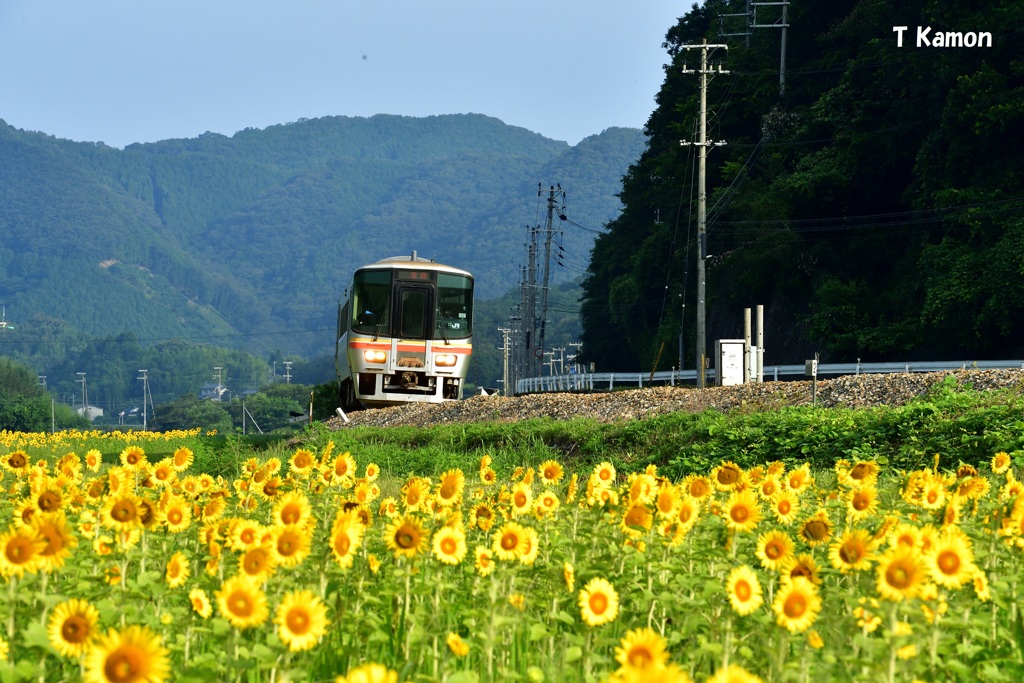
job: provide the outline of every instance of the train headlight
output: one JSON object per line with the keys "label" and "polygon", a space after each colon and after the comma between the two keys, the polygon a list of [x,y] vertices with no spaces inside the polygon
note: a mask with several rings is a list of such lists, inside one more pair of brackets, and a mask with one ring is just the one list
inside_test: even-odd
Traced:
{"label": "train headlight", "polygon": [[385,363],[387,359],[387,355],[385,351],[375,350],[365,350],[363,354],[365,361],[369,363]]}
{"label": "train headlight", "polygon": [[444,367],[454,367],[457,361],[457,356],[453,354],[436,354],[434,357],[434,362],[435,366]]}

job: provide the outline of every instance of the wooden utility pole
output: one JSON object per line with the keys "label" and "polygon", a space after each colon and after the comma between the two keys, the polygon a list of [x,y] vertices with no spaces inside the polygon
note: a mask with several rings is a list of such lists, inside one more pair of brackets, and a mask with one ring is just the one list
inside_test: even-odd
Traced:
{"label": "wooden utility pole", "polygon": [[715,70],[709,70],[707,62],[709,49],[729,49],[726,44],[709,44],[704,40],[701,45],[692,45],[682,46],[685,50],[701,49],[701,65],[699,71],[683,68],[683,73],[700,73],[699,117],[700,127],[698,143],[682,141],[683,145],[698,145],[699,151],[698,196],[697,237],[698,242],[697,269],[696,370],[696,387],[701,388],[705,387],[706,353],[706,283],[705,262],[708,257],[706,231],[706,148],[711,145],[720,146],[725,142],[707,142],[707,77],[709,73],[728,74],[720,66]]}

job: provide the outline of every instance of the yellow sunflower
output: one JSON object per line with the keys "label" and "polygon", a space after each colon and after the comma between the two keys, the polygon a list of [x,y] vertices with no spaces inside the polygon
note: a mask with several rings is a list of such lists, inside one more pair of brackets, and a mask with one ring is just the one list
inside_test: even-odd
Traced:
{"label": "yellow sunflower", "polygon": [[607,487],[614,485],[616,477],[616,471],[613,465],[605,461],[596,465],[593,471],[593,475],[599,485]]}
{"label": "yellow sunflower", "polygon": [[619,526],[621,531],[628,536],[634,538],[641,538],[652,528],[653,522],[653,515],[646,505],[640,502],[636,502],[629,506],[624,513]]}
{"label": "yellow sunflower", "polygon": [[100,451],[96,449],[91,449],[85,453],[85,466],[92,472],[97,473],[102,463],[102,455]]}
{"label": "yellow sunflower", "polygon": [[771,510],[777,521],[782,524],[789,525],[793,523],[797,518],[800,508],[800,501],[798,495],[792,491],[787,489],[781,491],[772,499]]}
{"label": "yellow sunflower", "polygon": [[994,455],[991,461],[991,468],[995,474],[1004,474],[1009,468],[1012,461],[1008,453],[1001,451]]}
{"label": "yellow sunflower", "polygon": [[300,491],[290,491],[279,496],[275,501],[272,513],[273,522],[280,525],[302,527],[313,521],[313,514],[308,498]]}
{"label": "yellow sunflower", "polygon": [[212,605],[205,591],[201,588],[196,587],[190,590],[189,595],[190,604],[194,612],[205,619],[209,618],[212,614]]}
{"label": "yellow sunflower", "polygon": [[497,474],[495,470],[489,466],[480,470],[479,475],[480,481],[486,486],[490,486],[496,483],[497,479]]}
{"label": "yellow sunflower", "polygon": [[542,482],[546,485],[553,485],[558,483],[564,477],[564,468],[560,463],[555,460],[547,460],[540,465],[540,477]]}
{"label": "yellow sunflower", "polygon": [[817,563],[813,556],[802,552],[801,554],[793,555],[784,561],[779,571],[783,583],[800,578],[806,579],[815,585],[821,585],[821,580],[819,570]]}
{"label": "yellow sunflower", "polygon": [[877,568],[877,578],[876,585],[879,596],[892,601],[899,601],[916,597],[920,592],[927,576],[927,570],[922,555],[918,549],[896,546],[887,551],[879,560]]}
{"label": "yellow sunflower", "polygon": [[470,650],[469,644],[464,641],[458,633],[453,632],[449,632],[446,639],[446,643],[450,651],[456,656],[461,658],[466,656],[469,654]]}
{"label": "yellow sunflower", "polygon": [[756,488],[757,492],[764,501],[770,501],[781,489],[781,483],[777,477],[773,476],[768,476],[762,480]]}
{"label": "yellow sunflower", "polygon": [[49,572],[62,568],[66,559],[71,556],[72,551],[79,543],[69,526],[64,511],[44,514],[38,514],[33,517],[31,525],[39,537],[45,541],[45,547],[40,553],[42,570]]}
{"label": "yellow sunflower", "polygon": [[745,473],[739,466],[729,460],[712,469],[710,475],[710,479],[714,486],[720,491],[735,491],[745,480]]}
{"label": "yellow sunflower", "polygon": [[669,655],[665,638],[652,629],[647,627],[630,630],[621,638],[620,643],[615,649],[615,659],[620,665],[619,672],[656,669],[664,666],[668,663]]}
{"label": "yellow sunflower", "polygon": [[274,622],[278,627],[278,636],[291,652],[301,651],[311,649],[325,633],[328,625],[327,610],[318,597],[308,590],[299,590],[287,593],[276,611]]}
{"label": "yellow sunflower", "polygon": [[825,510],[820,510],[804,522],[799,531],[800,537],[812,548],[825,543],[831,538],[833,526]]}
{"label": "yellow sunflower", "polygon": [[762,589],[756,574],[748,565],[741,565],[731,570],[726,583],[726,590],[732,609],[742,616],[748,615],[759,609],[763,603]]}
{"label": "yellow sunflower", "polygon": [[510,561],[517,559],[525,550],[525,527],[515,522],[508,522],[494,532],[492,546],[494,554],[499,560]]}
{"label": "yellow sunflower", "polygon": [[716,673],[707,679],[705,683],[763,683],[761,678],[749,672],[740,665],[731,664],[726,667],[719,669]]}
{"label": "yellow sunflower", "polygon": [[536,500],[535,505],[535,513],[538,518],[554,514],[559,509],[561,502],[555,492],[548,490],[544,490]]}
{"label": "yellow sunflower", "polygon": [[754,493],[748,489],[741,491],[733,491],[723,509],[723,515],[726,525],[730,530],[738,532],[746,532],[753,531],[763,516]]}
{"label": "yellow sunflower", "polygon": [[120,460],[123,467],[132,472],[135,472],[148,466],[148,461],[144,449],[136,445],[132,445],[127,447],[120,452]]}
{"label": "yellow sunflower", "polygon": [[758,539],[756,554],[763,568],[776,572],[793,555],[795,544],[792,538],[783,530],[773,530],[760,535]]}
{"label": "yellow sunflower", "polygon": [[578,602],[581,612],[582,621],[590,626],[598,626],[612,621],[617,617],[619,600],[618,594],[612,584],[603,578],[593,578],[579,591]]}
{"label": "yellow sunflower", "polygon": [[311,541],[309,532],[301,528],[286,526],[273,527],[273,539],[270,546],[274,554],[276,563],[285,567],[295,567],[301,564],[309,554],[311,550]]}
{"label": "yellow sunflower", "polygon": [[536,559],[539,553],[539,535],[535,528],[527,526],[523,526],[523,538],[521,551],[518,557],[519,561],[523,564],[532,565]]}
{"label": "yellow sunflower", "polygon": [[316,461],[314,454],[306,448],[299,448],[294,452],[289,461],[289,465],[292,473],[302,477],[306,477],[311,473]]}
{"label": "yellow sunflower", "polygon": [[175,470],[180,473],[188,469],[193,464],[194,455],[192,451],[186,447],[179,447],[174,452],[172,456],[172,464]]}
{"label": "yellow sunflower", "polygon": [[660,519],[672,519],[677,515],[681,500],[679,491],[671,484],[666,482],[659,485],[654,504],[655,509]]}
{"label": "yellow sunflower", "polygon": [[36,573],[43,562],[42,553],[46,547],[46,541],[36,533],[34,529],[14,527],[0,535],[0,576],[22,576],[26,573]]}
{"label": "yellow sunflower", "polygon": [[519,482],[512,488],[511,499],[512,505],[511,512],[513,517],[527,515],[532,512],[533,500],[533,496],[531,487],[523,482]]}
{"label": "yellow sunflower", "polygon": [[712,494],[713,488],[711,480],[706,477],[697,475],[689,475],[680,483],[680,488],[683,493],[699,501],[703,500]]}
{"label": "yellow sunflower", "polygon": [[417,518],[410,515],[393,520],[386,528],[384,532],[384,539],[389,550],[393,551],[396,557],[405,557],[412,558],[425,551],[428,546],[429,538],[421,523]]}
{"label": "yellow sunflower", "polygon": [[830,545],[829,558],[831,565],[845,574],[855,571],[862,571],[870,568],[873,560],[876,543],[868,531],[859,529],[845,531],[843,535]]}
{"label": "yellow sunflower", "polygon": [[465,486],[465,476],[461,469],[456,468],[444,472],[440,477],[438,487],[435,494],[435,499],[439,506],[446,507],[457,506],[461,504]]}
{"label": "yellow sunflower", "polygon": [[261,583],[274,574],[278,561],[277,555],[273,552],[270,542],[262,545],[252,547],[245,551],[239,559],[238,573],[256,583]]}
{"label": "yellow sunflower", "polygon": [[797,577],[783,584],[776,595],[772,607],[776,615],[777,623],[792,633],[802,633],[811,627],[821,609],[821,600],[816,587],[811,581],[801,577]]}
{"label": "yellow sunflower", "polygon": [[160,637],[146,627],[133,625],[120,630],[110,629],[106,635],[100,635],[84,658],[85,683],[162,683],[170,677],[170,663],[168,650],[162,646]]}
{"label": "yellow sunflower", "polygon": [[432,544],[433,553],[436,559],[444,564],[455,565],[461,563],[467,551],[464,533],[460,530],[448,526],[444,526],[434,534]]}
{"label": "yellow sunflower", "polygon": [[364,528],[348,516],[340,516],[335,522],[332,528],[330,539],[330,544],[332,555],[340,567],[347,569],[352,566],[356,552],[362,543]]}
{"label": "yellow sunflower", "polygon": [[269,615],[266,596],[257,584],[243,576],[235,576],[226,580],[215,594],[220,612],[232,625],[239,629],[245,629],[262,625]]}
{"label": "yellow sunflower", "polygon": [[371,462],[366,465],[364,475],[364,479],[370,482],[374,482],[379,476],[381,471],[380,466],[375,463]]}
{"label": "yellow sunflower", "polygon": [[847,518],[850,522],[855,523],[862,521],[871,517],[877,512],[878,506],[878,494],[877,489],[873,486],[866,486],[851,490],[847,502]]}
{"label": "yellow sunflower", "polygon": [[418,511],[425,508],[427,502],[430,495],[430,485],[429,480],[416,477],[409,479],[403,487],[401,491],[402,496],[401,501],[406,511],[409,512]]}
{"label": "yellow sunflower", "polygon": [[142,525],[141,516],[141,499],[132,493],[122,492],[107,496],[101,512],[101,520],[104,526],[118,532],[136,529]]}
{"label": "yellow sunflower", "polygon": [[631,473],[627,479],[628,500],[632,504],[638,504],[649,505],[654,502],[657,491],[657,480],[652,475],[645,473]]}
{"label": "yellow sunflower", "polygon": [[346,676],[338,676],[333,683],[398,683],[398,672],[389,669],[382,665],[374,663],[367,663],[349,670]]}
{"label": "yellow sunflower", "polygon": [[493,554],[490,548],[483,546],[477,546],[474,550],[474,568],[480,576],[487,576],[494,571],[494,566]]}
{"label": "yellow sunflower", "polygon": [[946,527],[937,537],[930,551],[925,557],[932,578],[936,584],[948,588],[959,588],[972,581],[978,570],[975,564],[969,538],[958,527]]}
{"label": "yellow sunflower", "polygon": [[88,600],[72,599],[55,606],[48,621],[47,631],[50,644],[63,656],[76,659],[86,653],[98,634],[99,612]]}
{"label": "yellow sunflower", "polygon": [[810,465],[806,463],[798,468],[790,471],[786,477],[785,482],[788,489],[799,495],[801,493],[811,487],[814,483],[814,478],[810,471]]}
{"label": "yellow sunflower", "polygon": [[188,579],[191,574],[191,569],[188,560],[182,552],[178,551],[173,554],[166,563],[165,572],[165,579],[168,586],[173,589],[182,586]]}

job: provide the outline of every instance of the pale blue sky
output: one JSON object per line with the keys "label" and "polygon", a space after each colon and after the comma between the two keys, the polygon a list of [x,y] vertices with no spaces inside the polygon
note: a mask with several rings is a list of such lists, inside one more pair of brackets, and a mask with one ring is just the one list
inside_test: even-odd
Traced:
{"label": "pale blue sky", "polygon": [[667,57],[661,46],[666,32],[693,3],[671,0],[291,0],[0,0],[0,118],[16,127],[80,141],[102,141],[111,146],[195,136],[207,131],[230,135],[239,130],[329,115],[368,116],[380,113],[414,116],[471,112],[485,114],[571,144],[614,125],[641,128],[654,108]]}

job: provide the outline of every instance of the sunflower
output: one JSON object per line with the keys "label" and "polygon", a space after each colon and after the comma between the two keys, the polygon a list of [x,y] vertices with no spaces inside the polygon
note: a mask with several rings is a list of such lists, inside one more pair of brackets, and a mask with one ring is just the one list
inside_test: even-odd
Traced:
{"label": "sunflower", "polygon": [[511,500],[512,504],[511,513],[513,517],[523,516],[531,513],[533,504],[533,496],[531,487],[523,482],[519,482],[513,488],[511,494]]}
{"label": "sunflower", "polygon": [[544,490],[536,500],[535,505],[535,513],[538,518],[549,515],[552,515],[560,508],[561,502],[556,494],[550,490]]}
{"label": "sunflower", "polygon": [[364,479],[367,481],[372,482],[376,481],[379,476],[381,471],[379,465],[370,461],[366,466],[364,474]]}
{"label": "sunflower", "polygon": [[177,472],[182,472],[188,469],[192,465],[194,456],[193,452],[187,447],[179,447],[174,452],[172,456],[172,465]]}
{"label": "sunflower", "polygon": [[874,558],[873,554],[876,543],[868,531],[860,529],[847,531],[830,546],[829,553],[829,559],[832,566],[845,574],[855,571],[861,571],[869,569]]}
{"label": "sunflower", "polygon": [[446,643],[450,651],[456,656],[461,658],[467,656],[470,651],[470,646],[461,637],[457,632],[449,632],[446,638]]}
{"label": "sunflower", "polygon": [[436,502],[443,507],[457,506],[461,504],[465,486],[465,476],[461,469],[456,468],[446,471],[441,475],[435,497]]}
{"label": "sunflower", "polygon": [[676,487],[666,481],[659,485],[654,502],[654,506],[658,516],[662,519],[670,519],[676,516],[680,502],[680,494]]}
{"label": "sunflower", "polygon": [[136,445],[132,445],[127,447],[121,451],[120,456],[121,465],[131,472],[135,472],[148,467],[148,461],[144,449]]}
{"label": "sunflower", "polygon": [[497,479],[497,474],[494,469],[488,466],[480,470],[479,475],[480,481],[486,486],[490,486],[496,483]]}
{"label": "sunflower", "polygon": [[729,460],[712,469],[710,475],[710,479],[714,486],[720,491],[733,491],[740,487],[745,481],[746,476],[743,470],[737,465]]}
{"label": "sunflower", "polygon": [[521,564],[532,565],[536,559],[539,553],[539,534],[533,527],[523,526],[523,533],[522,549],[518,558]]}
{"label": "sunflower", "polygon": [[278,627],[278,636],[291,652],[307,650],[315,646],[328,627],[327,610],[318,597],[308,590],[298,590],[287,593],[276,611],[274,622]]}
{"label": "sunflower", "polygon": [[921,490],[918,504],[926,509],[933,510],[937,510],[943,506],[947,496],[947,492],[944,483],[941,479],[932,478],[925,482]]}
{"label": "sunflower", "polygon": [[179,533],[189,528],[192,521],[192,507],[182,496],[172,495],[163,499],[158,509],[157,517],[166,527],[169,533]]}
{"label": "sunflower", "polygon": [[428,499],[430,495],[430,484],[429,480],[417,477],[413,477],[408,480],[401,490],[402,497],[401,500],[407,512],[417,511],[425,508]]}
{"label": "sunflower", "polygon": [[190,590],[189,595],[190,604],[194,612],[204,619],[209,618],[212,614],[212,605],[205,591],[201,588],[196,587]]}
{"label": "sunflower", "polygon": [[163,488],[169,487],[173,485],[177,477],[177,473],[173,465],[173,460],[170,458],[164,458],[154,465],[151,476],[157,486]]}
{"label": "sunflower", "polygon": [[540,464],[540,477],[542,482],[546,485],[553,485],[558,483],[564,476],[564,468],[557,460],[548,460]]}
{"label": "sunflower", "polygon": [[816,587],[810,580],[798,577],[783,584],[775,597],[772,607],[776,615],[776,620],[779,625],[785,628],[791,633],[801,633],[807,630],[814,622],[821,609],[821,600]]}
{"label": "sunflower", "polygon": [[474,568],[480,576],[486,576],[490,574],[494,571],[494,564],[493,555],[491,549],[484,546],[477,546],[474,550]]}
{"label": "sunflower", "polygon": [[763,516],[754,494],[751,490],[733,491],[723,509],[726,526],[731,530],[737,532],[748,532],[753,530]]}
{"label": "sunflower", "polygon": [[9,647],[5,639],[0,634],[0,662],[4,662],[8,661]]}
{"label": "sunflower", "polygon": [[357,667],[348,671],[347,676],[338,676],[333,683],[398,683],[398,672],[389,669],[382,665],[374,663],[369,663]]}
{"label": "sunflower", "polygon": [[495,556],[500,560],[511,561],[519,558],[525,550],[525,527],[515,522],[508,522],[494,532],[492,546]]}
{"label": "sunflower", "polygon": [[100,451],[96,449],[91,449],[85,453],[85,464],[91,472],[97,473],[102,463],[102,455]]}
{"label": "sunflower", "polygon": [[352,521],[347,517],[336,520],[332,528],[330,539],[330,544],[332,555],[342,569],[350,568],[354,560],[356,550],[360,547],[363,537],[363,526]]}
{"label": "sunflower", "polygon": [[887,551],[879,560],[877,568],[877,576],[876,587],[880,597],[894,601],[914,598],[919,594],[926,578],[927,570],[920,552],[916,549],[897,546]]}
{"label": "sunflower", "polygon": [[938,536],[931,550],[925,557],[932,578],[936,584],[948,588],[959,588],[972,581],[978,570],[975,564],[969,538],[958,527],[946,527]]}
{"label": "sunflower", "polygon": [[268,616],[267,598],[258,585],[244,576],[239,575],[227,579],[222,585],[220,590],[215,593],[220,613],[236,628],[243,629],[262,625],[266,620]]}
{"label": "sunflower", "polygon": [[825,543],[831,538],[833,528],[825,510],[820,510],[804,522],[799,531],[800,537],[812,548]]}
{"label": "sunflower", "polygon": [[347,451],[333,458],[330,464],[330,469],[332,476],[332,481],[336,483],[346,479],[354,479],[356,474],[356,463],[355,458]]}
{"label": "sunflower", "polygon": [[734,611],[743,616],[749,615],[759,609],[763,602],[761,585],[754,571],[748,565],[742,565],[734,568],[730,573],[726,583],[726,589],[730,603]]}
{"label": "sunflower", "polygon": [[731,664],[720,669],[712,676],[707,679],[705,683],[761,683],[761,678],[749,672],[740,665]]}
{"label": "sunflower", "polygon": [[99,612],[88,600],[72,599],[55,606],[48,621],[47,631],[50,644],[63,656],[71,658],[81,657],[87,651],[98,634]]}
{"label": "sunflower", "polygon": [[700,500],[687,494],[685,494],[680,497],[678,509],[676,515],[676,520],[683,529],[687,530],[695,525],[700,515]]}
{"label": "sunflower", "polygon": [[273,538],[270,546],[272,550],[277,564],[286,567],[295,567],[301,564],[309,554],[311,550],[311,541],[309,533],[300,528],[287,526],[277,526],[272,529]]}
{"label": "sunflower", "polygon": [[772,501],[771,510],[777,521],[782,524],[789,525],[795,521],[799,513],[800,507],[800,501],[798,495],[789,489],[783,490],[776,494]]}
{"label": "sunflower", "polygon": [[184,585],[191,573],[189,562],[183,553],[179,551],[173,554],[166,563],[165,572],[165,579],[168,586],[173,589]]}
{"label": "sunflower", "polygon": [[316,461],[314,454],[309,450],[304,448],[299,448],[294,452],[289,461],[290,471],[302,478],[308,477],[312,471]]}
{"label": "sunflower", "polygon": [[1005,451],[1000,451],[994,455],[991,461],[991,468],[995,474],[1004,474],[1009,468],[1012,462],[1010,456]]}
{"label": "sunflower", "polygon": [[877,511],[878,507],[878,494],[877,489],[873,486],[865,486],[860,488],[856,488],[851,491],[847,503],[847,519],[852,523],[856,523],[872,517]]}
{"label": "sunflower", "polygon": [[384,539],[389,550],[393,551],[397,557],[403,557],[413,558],[427,549],[429,540],[427,533],[418,519],[410,515],[396,519],[387,526],[384,532]]}
{"label": "sunflower", "polygon": [[436,559],[444,564],[455,565],[461,563],[467,551],[464,532],[448,526],[444,526],[434,534],[432,544],[433,553]]}
{"label": "sunflower", "polygon": [[630,630],[621,638],[620,643],[615,649],[615,659],[620,665],[619,672],[630,670],[656,669],[664,666],[668,663],[669,655],[665,638],[652,629],[647,627]]}
{"label": "sunflower", "polygon": [[46,549],[47,542],[36,533],[34,529],[14,527],[0,535],[0,576],[23,576],[26,572],[35,573],[43,562],[41,553]]}
{"label": "sunflower", "polygon": [[160,637],[146,627],[133,625],[120,630],[110,629],[106,635],[100,635],[95,644],[86,654],[84,664],[84,682],[92,683],[164,683],[170,675],[170,663],[167,649],[162,646]]}
{"label": "sunflower", "polygon": [[35,506],[43,513],[59,511],[64,504],[64,498],[59,487],[54,479],[48,479],[46,483],[40,487],[35,495]]}
{"label": "sunflower", "polygon": [[126,531],[138,528],[142,525],[141,519],[140,498],[132,493],[122,492],[107,496],[101,512],[101,518],[103,525],[115,531]]}
{"label": "sunflower", "polygon": [[229,527],[226,536],[227,545],[232,549],[239,552],[247,550],[260,544],[265,530],[262,524],[252,518],[234,519]]}
{"label": "sunflower", "polygon": [[759,484],[756,489],[762,500],[769,501],[781,490],[781,483],[777,477],[773,476],[766,476]]}
{"label": "sunflower", "polygon": [[566,585],[566,589],[570,593],[574,592],[575,582],[575,570],[573,566],[570,562],[567,561],[563,563],[563,578]]}
{"label": "sunflower", "polygon": [[813,556],[805,553],[791,556],[783,562],[782,566],[779,571],[783,583],[802,578],[806,579],[815,585],[821,585],[821,580],[817,563]]}
{"label": "sunflower", "polygon": [[313,514],[308,498],[300,491],[290,491],[278,497],[275,502],[272,513],[273,522],[284,526],[303,527],[313,520]]}
{"label": "sunflower", "polygon": [[602,578],[593,578],[579,591],[578,602],[581,612],[582,619],[588,626],[598,626],[613,621],[618,613],[618,594],[612,584]]}
{"label": "sunflower", "polygon": [[593,471],[593,476],[599,486],[611,486],[615,483],[616,475],[616,471],[613,465],[605,461],[596,465]]}
{"label": "sunflower", "polygon": [[637,502],[629,506],[624,513],[619,526],[621,531],[628,536],[634,538],[641,538],[652,528],[653,522],[653,516],[645,504]]}
{"label": "sunflower", "polygon": [[814,484],[814,478],[811,473],[809,464],[805,463],[798,468],[790,471],[785,480],[786,485],[788,489],[799,495],[801,493],[806,490]]}
{"label": "sunflower", "polygon": [[760,535],[757,544],[756,554],[763,568],[774,571],[779,570],[788,559],[794,554],[794,540],[783,530],[773,530]]}
{"label": "sunflower", "polygon": [[72,550],[78,545],[78,540],[69,527],[63,511],[51,513],[34,515],[31,526],[39,537],[45,541],[45,546],[40,555],[43,570],[49,572],[62,568],[66,559],[71,556]]}

